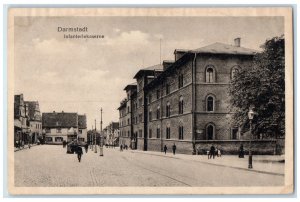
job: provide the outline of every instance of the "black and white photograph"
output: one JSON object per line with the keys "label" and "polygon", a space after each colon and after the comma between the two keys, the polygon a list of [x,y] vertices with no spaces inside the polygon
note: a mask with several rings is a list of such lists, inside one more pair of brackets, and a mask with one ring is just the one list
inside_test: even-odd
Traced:
{"label": "black and white photograph", "polygon": [[11,195],[54,194],[285,194],[293,192],[293,144],[293,66],[292,9],[288,7],[265,8],[61,8],[13,8],[9,9],[8,36],[8,171],[9,191]]}

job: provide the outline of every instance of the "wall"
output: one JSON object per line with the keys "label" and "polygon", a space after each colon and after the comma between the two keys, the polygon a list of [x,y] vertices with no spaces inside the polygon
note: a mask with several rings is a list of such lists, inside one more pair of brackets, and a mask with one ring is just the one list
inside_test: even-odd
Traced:
{"label": "wall", "polygon": [[[245,140],[234,140],[222,141],[214,140],[212,141],[200,141],[196,143],[196,147],[200,154],[206,154],[206,151],[209,150],[212,145],[213,145],[221,150],[222,154],[231,154],[238,155],[241,144],[243,144],[245,154],[248,154],[249,148],[249,141]],[[252,154],[255,155],[272,155],[276,154],[276,145],[277,141],[275,140],[253,140],[252,143]]]}

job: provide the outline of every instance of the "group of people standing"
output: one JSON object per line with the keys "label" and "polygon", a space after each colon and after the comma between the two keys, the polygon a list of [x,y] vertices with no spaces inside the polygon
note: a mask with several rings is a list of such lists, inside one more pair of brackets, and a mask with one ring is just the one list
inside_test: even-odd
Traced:
{"label": "group of people standing", "polygon": [[215,148],[213,144],[210,148],[211,149],[207,151],[208,159],[214,158],[213,159],[215,158],[215,156],[220,157],[221,157],[221,150],[219,148]]}

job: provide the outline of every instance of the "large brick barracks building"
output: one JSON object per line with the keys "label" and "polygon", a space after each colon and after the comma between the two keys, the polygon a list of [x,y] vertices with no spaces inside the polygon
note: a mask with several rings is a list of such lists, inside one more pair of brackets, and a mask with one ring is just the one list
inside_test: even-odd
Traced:
{"label": "large brick barracks building", "polygon": [[[194,50],[174,50],[175,61],[164,61],[162,65],[155,65],[138,71],[134,77],[136,83],[128,85],[124,88],[128,97],[124,99],[118,109],[120,113],[120,144],[125,144],[134,149],[156,151],[162,151],[165,144],[171,150],[173,143],[177,148],[177,152],[190,154],[195,153],[204,153],[209,149],[211,145],[220,148],[223,153],[237,153],[241,143],[247,151],[249,142],[249,133],[242,133],[240,127],[232,124],[232,114],[230,111],[230,97],[228,93],[228,89],[235,72],[245,68],[250,68],[256,51],[249,49],[240,46],[240,38],[234,39],[234,45],[229,45],[220,43],[216,43]],[[277,141],[268,139],[257,139],[253,141],[253,148],[261,153],[273,153]]]}

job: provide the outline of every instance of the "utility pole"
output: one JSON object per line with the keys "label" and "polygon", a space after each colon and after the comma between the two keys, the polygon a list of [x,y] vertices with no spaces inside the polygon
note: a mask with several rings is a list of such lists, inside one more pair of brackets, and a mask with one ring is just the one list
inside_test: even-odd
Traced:
{"label": "utility pole", "polygon": [[161,61],[161,38],[160,41],[160,64],[162,64]]}
{"label": "utility pole", "polygon": [[90,137],[90,144],[91,142],[90,147],[93,152],[93,142],[94,136],[93,138],[94,131],[93,126],[92,124],[92,129]]}
{"label": "utility pole", "polygon": [[96,118],[95,121],[95,138],[94,136],[95,144],[95,151],[93,152],[97,153],[97,141],[96,143],[97,139],[97,135],[96,122]]}
{"label": "utility pole", "polygon": [[104,137],[101,135],[103,135],[102,132],[102,122],[103,124],[102,119],[102,107],[100,111],[101,111],[100,129],[100,156],[103,156],[103,147]]}

